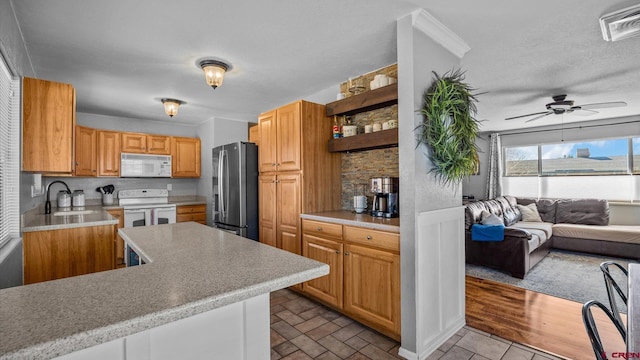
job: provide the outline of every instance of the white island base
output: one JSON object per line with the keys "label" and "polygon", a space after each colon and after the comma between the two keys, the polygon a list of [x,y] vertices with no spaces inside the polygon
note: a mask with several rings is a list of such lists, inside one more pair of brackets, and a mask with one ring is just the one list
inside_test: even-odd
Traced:
{"label": "white island base", "polygon": [[82,359],[107,360],[134,359],[138,360],[211,359],[225,359],[266,360],[270,358],[270,331],[269,294],[262,295],[160,326],[102,344],[62,356],[55,359],[73,360]]}

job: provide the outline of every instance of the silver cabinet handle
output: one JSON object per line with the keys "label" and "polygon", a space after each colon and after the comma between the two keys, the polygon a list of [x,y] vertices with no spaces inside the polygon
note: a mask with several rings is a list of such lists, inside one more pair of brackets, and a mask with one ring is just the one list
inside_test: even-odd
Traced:
{"label": "silver cabinet handle", "polygon": [[317,230],[318,231],[322,231],[322,227],[318,227]]}
{"label": "silver cabinet handle", "polygon": [[372,236],[371,235],[367,235],[366,239],[367,237],[367,240],[371,240],[372,238]]}
{"label": "silver cabinet handle", "polygon": [[340,254],[340,251],[336,250],[336,252],[335,250],[336,254]]}
{"label": "silver cabinet handle", "polygon": [[343,253],[347,256],[349,255],[349,252],[347,252]]}

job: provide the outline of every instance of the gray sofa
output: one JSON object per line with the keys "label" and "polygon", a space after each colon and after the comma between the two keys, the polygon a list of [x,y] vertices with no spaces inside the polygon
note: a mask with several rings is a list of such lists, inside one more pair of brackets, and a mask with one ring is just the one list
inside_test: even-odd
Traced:
{"label": "gray sofa", "polygon": [[[480,201],[468,204],[465,211],[466,262],[496,268],[509,273],[515,277],[522,278],[553,248],[635,259],[640,258],[640,226],[609,225],[609,206],[607,200],[591,199],[537,199],[517,198],[506,195],[492,200]],[[473,241],[471,237],[471,228],[473,224],[481,223],[483,216],[487,211],[502,218],[506,227],[503,241],[493,242],[485,242]],[[523,221],[518,205],[528,205],[534,202],[542,222]]]}

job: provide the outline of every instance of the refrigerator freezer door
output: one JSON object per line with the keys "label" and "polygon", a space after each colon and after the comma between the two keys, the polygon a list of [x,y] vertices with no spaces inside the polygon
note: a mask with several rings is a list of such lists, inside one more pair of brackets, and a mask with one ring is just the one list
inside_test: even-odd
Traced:
{"label": "refrigerator freezer door", "polygon": [[247,228],[245,227],[236,227],[218,223],[214,225],[216,226],[215,227],[220,229],[220,230],[234,234],[243,237],[247,238]]}

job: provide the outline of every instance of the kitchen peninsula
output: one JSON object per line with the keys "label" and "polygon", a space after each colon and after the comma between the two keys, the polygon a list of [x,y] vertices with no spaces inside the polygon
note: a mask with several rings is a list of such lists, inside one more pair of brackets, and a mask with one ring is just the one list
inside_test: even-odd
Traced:
{"label": "kitchen peninsula", "polygon": [[182,358],[202,358],[204,354],[217,354],[222,358],[269,359],[269,292],[325,275],[330,271],[327,265],[193,222],[120,229],[122,238],[136,249],[148,264],[0,290],[0,357],[78,359],[82,358],[103,359],[148,358],[159,359]]}

